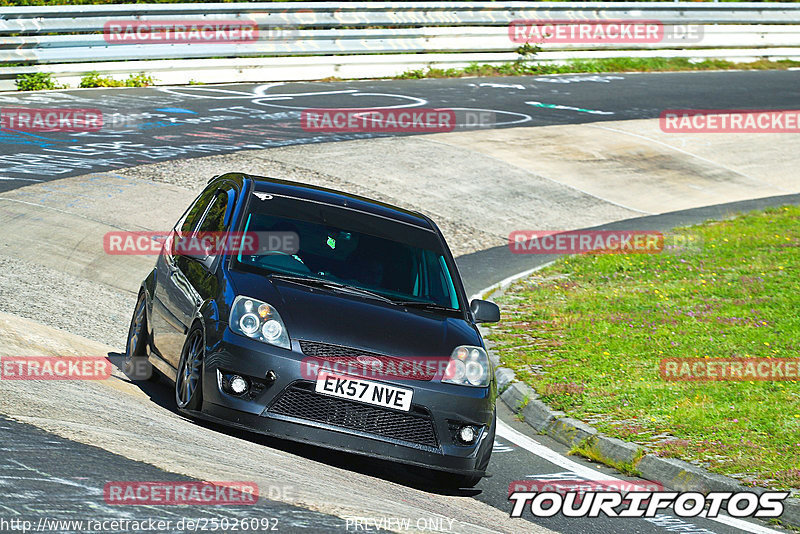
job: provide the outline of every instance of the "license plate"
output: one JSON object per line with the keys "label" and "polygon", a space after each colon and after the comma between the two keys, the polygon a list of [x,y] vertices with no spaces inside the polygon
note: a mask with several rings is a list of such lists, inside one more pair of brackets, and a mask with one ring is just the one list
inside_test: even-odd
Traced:
{"label": "license plate", "polygon": [[323,371],[318,374],[315,391],[319,393],[404,411],[409,411],[411,406],[413,390],[334,374]]}

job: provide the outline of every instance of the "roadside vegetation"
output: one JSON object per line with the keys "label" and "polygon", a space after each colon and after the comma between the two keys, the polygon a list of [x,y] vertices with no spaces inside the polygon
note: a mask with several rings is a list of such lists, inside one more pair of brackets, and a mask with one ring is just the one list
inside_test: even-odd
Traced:
{"label": "roadside vegetation", "polygon": [[63,89],[67,87],[59,84],[51,77],[49,73],[40,72],[38,73],[26,74],[20,75],[16,78],[15,83],[18,91],[31,91],[46,90]]}
{"label": "roadside vegetation", "polygon": [[[655,72],[724,70],[784,70],[792,68],[800,68],[800,61],[790,60],[782,60],[774,61],[766,59],[742,63],[716,59],[697,61],[686,58],[640,58],[630,57],[594,59],[590,60],[576,59],[560,64],[536,62],[535,58],[541,50],[539,46],[526,43],[515,49],[519,57],[514,61],[497,65],[473,63],[465,68],[454,68],[444,69],[432,67],[425,69],[409,70],[391,78],[400,79],[517,76],[582,73]],[[156,84],[155,80],[145,73],[131,74],[127,80],[118,80],[111,77],[101,76],[99,72],[94,71],[86,74],[82,77],[79,87],[83,88],[96,87],[144,87]],[[18,90],[23,91],[69,88],[55,82],[49,73],[37,73],[17,76],[16,84]],[[329,77],[320,81],[343,81],[337,77]],[[201,85],[195,80],[190,80],[189,85]]]}
{"label": "roadside vegetation", "polygon": [[[394,79],[448,78],[467,77],[519,76],[557,74],[582,73],[646,72],[725,70],[785,70],[791,68],[800,68],[800,61],[786,60],[775,61],[763,60],[747,63],[738,63],[721,60],[707,60],[695,62],[682,58],[611,58],[591,60],[573,60],[563,65],[545,64],[538,64],[526,59],[499,65],[482,65],[475,63],[463,69],[446,69],[432,68],[407,71],[394,77]],[[79,87],[83,88],[96,87],[145,87],[156,84],[154,78],[144,73],[132,74],[124,81],[101,75],[97,72],[90,72],[82,77]],[[17,91],[29,91],[70,88],[56,82],[48,72],[31,74],[19,75],[16,80]],[[320,81],[343,81],[337,77],[330,77]],[[203,83],[192,79],[188,85],[202,85]]]}
{"label": "roadside vegetation", "polygon": [[686,58],[645,58],[624,57],[616,58],[585,60],[571,60],[563,64],[537,63],[531,60],[521,60],[500,65],[494,65],[474,63],[463,69],[452,68],[448,69],[431,68],[407,71],[394,77],[398,79],[445,78],[469,77],[518,76],[578,73],[650,72],[725,70],[783,70],[800,67],[800,61],[788,60],[773,61],[764,59],[753,62],[743,63],[712,59],[700,61],[692,61]]}
{"label": "roadside vegetation", "polygon": [[130,74],[126,80],[118,80],[111,77],[103,77],[97,71],[88,73],[82,77],[79,87],[83,88],[104,87],[144,87],[152,85],[155,83],[153,78],[143,73],[135,74]]}
{"label": "roadside vegetation", "polygon": [[732,219],[679,230],[675,234],[699,236],[700,247],[686,250],[666,250],[658,254],[608,254],[565,257],[549,267],[513,284],[497,301],[503,310],[502,319],[489,334],[504,365],[513,368],[550,406],[595,426],[603,433],[642,445],[659,455],[692,461],[714,472],[735,476],[745,483],[776,488],[800,489],[800,384],[796,381],[666,381],[660,377],[659,364],[663,358],[714,358],[719,357],[800,358],[800,207],[792,206],[751,213]]}
{"label": "roadside vegetation", "polygon": [[[118,80],[111,77],[102,76],[97,72],[91,72],[84,75],[81,79],[79,86],[81,88],[108,87],[147,87],[155,84],[154,78],[144,73],[134,74],[130,74],[128,78],[124,80]],[[19,75],[15,82],[18,91],[30,91],[64,89],[68,89],[68,86],[60,84],[52,78],[51,73],[35,73]]]}

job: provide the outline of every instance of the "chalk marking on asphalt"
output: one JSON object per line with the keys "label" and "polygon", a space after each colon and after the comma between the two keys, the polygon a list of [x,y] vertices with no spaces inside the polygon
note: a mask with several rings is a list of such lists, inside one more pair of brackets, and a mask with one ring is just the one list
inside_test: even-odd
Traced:
{"label": "chalk marking on asphalt", "polygon": [[[501,110],[478,108],[436,108],[439,109],[447,109],[455,111],[457,110],[470,111],[483,111],[498,114],[517,115],[523,118],[517,120],[505,122],[495,122],[494,126],[498,126],[528,122],[532,120],[531,116],[526,114]],[[488,130],[492,128],[484,128]]]}
{"label": "chalk marking on asphalt", "polygon": [[[199,87],[191,89],[179,88],[157,88],[161,92],[194,98],[217,99],[242,99],[253,100],[257,99],[278,100],[284,100],[302,96],[313,96],[339,94],[350,94],[358,92],[358,89],[351,89],[307,92],[299,93],[268,93],[267,90],[274,86],[283,85],[281,83],[271,85],[267,87],[257,86],[252,93],[241,91],[227,90]],[[194,91],[204,91],[208,93],[214,92],[223,94],[223,96],[212,96],[209,94],[198,94]],[[188,92],[181,91],[186,89]]]}
{"label": "chalk marking on asphalt", "polygon": [[352,94],[360,91],[357,89],[348,89],[344,90],[318,91],[298,93],[269,93],[257,94],[250,96],[253,98],[258,98],[283,97],[290,98],[300,96],[313,96],[339,94]]}
{"label": "chalk marking on asphalt", "polygon": [[273,87],[283,86],[286,82],[273,82],[259,85],[253,88],[253,93],[260,95],[264,94]]}
{"label": "chalk marking on asphalt", "polygon": [[524,90],[525,86],[518,84],[509,84],[487,83],[482,83],[478,85],[481,87],[504,88],[508,88]]}
{"label": "chalk marking on asphalt", "polygon": [[512,452],[516,450],[516,447],[511,446],[500,442],[496,440],[493,443],[493,447],[492,449],[493,453],[499,453]]}
{"label": "chalk marking on asphalt", "polygon": [[[40,470],[34,467],[26,465],[19,461],[14,459],[10,459],[11,463],[16,464],[23,469],[27,471],[32,472],[45,478],[43,479],[50,482],[56,481],[55,482],[66,486],[82,488],[93,494],[98,494],[102,492],[96,487],[60,477],[58,477]],[[12,477],[2,477],[5,478],[14,478]],[[34,479],[31,477],[24,477],[27,478]]]}
{"label": "chalk marking on asphalt", "polygon": [[[162,87],[154,88],[159,92],[176,95],[184,97],[212,99],[227,99],[250,98],[261,96],[256,94],[243,91],[231,90],[207,87],[196,87],[190,88],[181,86],[175,87]],[[212,96],[211,93],[216,93],[224,96]]]}
{"label": "chalk marking on asphalt", "polygon": [[[613,476],[595,470],[573,461],[537,442],[514,429],[498,418],[497,425],[497,435],[525,449],[535,455],[558,466],[569,470],[589,480],[596,480],[599,475],[605,480],[614,481],[623,481]],[[721,515],[715,518],[705,517],[702,513],[701,517],[755,534],[781,534],[781,532],[736,518]]]}
{"label": "chalk marking on asphalt", "polygon": [[[295,96],[315,96],[323,94],[332,94],[336,93],[340,94],[347,93],[354,97],[365,96],[382,96],[410,100],[409,103],[386,106],[369,106],[369,110],[380,109],[389,109],[412,108],[423,106],[429,102],[424,99],[405,95],[382,93],[358,93],[357,90],[344,91],[321,93],[309,93],[283,96],[277,98],[270,95],[255,97],[251,99],[252,104],[283,109],[298,110],[304,110],[329,109],[327,108],[314,108],[306,106],[293,106],[273,104],[267,103],[276,100],[293,100]],[[354,110],[360,111],[365,108],[337,108],[343,111]]]}
{"label": "chalk marking on asphalt", "polygon": [[603,111],[599,110],[591,110],[583,108],[554,104],[548,104],[540,102],[534,101],[527,101],[524,103],[536,107],[550,109],[555,109],[575,111],[580,112],[599,115],[613,115],[614,112]]}
{"label": "chalk marking on asphalt", "polygon": [[669,144],[646,136],[630,132],[609,127],[592,124],[588,124],[584,126],[602,129],[643,139],[651,142],[674,150],[691,157],[708,163],[753,181],[759,183],[773,187],[778,190],[790,193],[798,193],[794,190],[788,190],[776,185],[748,175],[717,162],[692,153]]}
{"label": "chalk marking on asphalt", "polygon": [[45,181],[40,179],[24,178],[20,178],[4,177],[0,176],[0,180],[13,181],[21,181],[38,182],[42,182]]}

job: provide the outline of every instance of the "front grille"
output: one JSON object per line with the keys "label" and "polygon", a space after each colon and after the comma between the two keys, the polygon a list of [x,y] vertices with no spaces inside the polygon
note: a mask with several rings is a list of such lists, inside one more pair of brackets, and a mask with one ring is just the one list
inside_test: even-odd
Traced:
{"label": "front grille", "polygon": [[[301,350],[305,355],[341,365],[345,368],[356,369],[362,368],[362,372],[355,372],[364,376],[374,376],[389,380],[393,378],[422,381],[430,381],[437,373],[436,365],[441,362],[434,358],[425,359],[415,358],[411,360],[413,365],[409,365],[409,360],[354,348],[312,341],[300,340]],[[361,356],[376,358],[381,362],[376,365],[362,363],[357,359]]]}
{"label": "front grille", "polygon": [[307,420],[352,430],[392,440],[397,440],[432,447],[439,447],[430,414],[417,407],[412,407],[412,412],[402,412],[320,394],[313,391],[313,383],[305,382],[296,382],[286,388],[273,403],[267,412],[274,414]]}

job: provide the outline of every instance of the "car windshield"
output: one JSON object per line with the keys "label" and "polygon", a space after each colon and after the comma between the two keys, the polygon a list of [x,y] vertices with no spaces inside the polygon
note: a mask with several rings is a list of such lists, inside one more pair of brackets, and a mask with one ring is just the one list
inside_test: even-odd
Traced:
{"label": "car windshield", "polygon": [[[460,310],[453,279],[437,233],[413,225],[356,210],[287,197],[259,193],[253,195],[244,219],[243,233],[258,236],[259,249],[255,255],[253,250],[240,249],[235,257],[234,268],[256,269],[260,272],[316,279],[365,291],[408,305],[432,306]],[[282,237],[297,235],[294,247],[282,247]],[[275,240],[267,240],[264,236],[274,236]]]}

